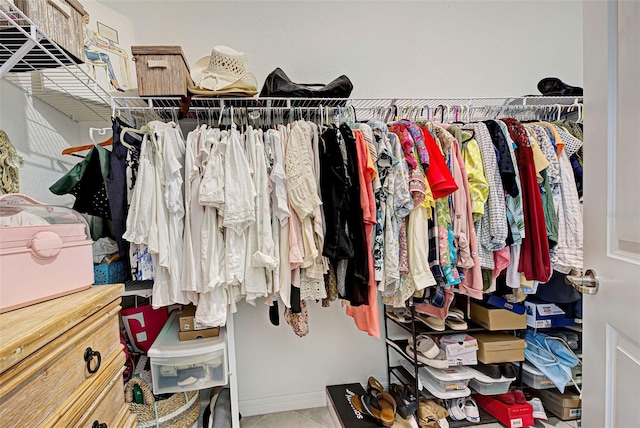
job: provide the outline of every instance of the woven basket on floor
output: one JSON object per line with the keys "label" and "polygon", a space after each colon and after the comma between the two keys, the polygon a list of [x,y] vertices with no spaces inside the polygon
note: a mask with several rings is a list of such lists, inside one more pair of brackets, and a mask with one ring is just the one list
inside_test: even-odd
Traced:
{"label": "woven basket on floor", "polygon": [[[187,428],[196,427],[200,412],[200,408],[199,391],[193,391],[174,394],[166,400],[156,401],[147,383],[142,378],[136,377],[128,381],[125,388],[125,399],[130,407],[130,411],[136,415],[138,423],[138,428],[156,427],[161,428]],[[133,387],[135,384],[139,385],[143,394],[145,404],[137,404],[133,402]]]}

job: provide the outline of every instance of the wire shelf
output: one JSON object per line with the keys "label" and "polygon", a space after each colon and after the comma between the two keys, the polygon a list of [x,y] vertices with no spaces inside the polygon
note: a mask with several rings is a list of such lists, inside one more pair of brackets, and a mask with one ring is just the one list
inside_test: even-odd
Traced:
{"label": "wire shelf", "polygon": [[[389,108],[390,107],[405,108],[410,107],[417,108],[436,107],[470,106],[474,108],[514,106],[533,107],[544,105],[560,105],[565,106],[572,105],[582,102],[582,97],[546,97],[542,96],[520,97],[500,97],[488,98],[480,97],[458,98],[423,98],[407,99],[385,98],[280,98],[222,98],[193,96],[188,98],[191,107],[210,108],[234,107],[273,108],[291,108],[348,107],[353,107],[360,110]],[[184,104],[187,98],[173,97],[151,97],[145,98],[125,96],[117,96],[113,98],[113,107],[117,109],[125,108],[132,109],[162,109],[177,108]]]}
{"label": "wire shelf", "polygon": [[205,119],[219,119],[224,109],[235,108],[238,113],[247,115],[255,111],[279,114],[289,118],[302,117],[307,118],[319,116],[324,108],[332,111],[326,116],[335,118],[336,113],[344,111],[352,113],[352,118],[359,120],[378,118],[386,121],[394,117],[424,117],[450,121],[475,121],[507,115],[513,115],[527,119],[527,113],[533,118],[538,118],[543,110],[553,109],[559,113],[564,109],[575,108],[582,102],[582,97],[545,97],[541,96],[519,97],[424,98],[401,99],[397,98],[241,98],[222,98],[195,96],[191,97],[151,97],[145,98],[126,96],[117,96],[112,99],[113,115],[125,113],[132,122],[134,116],[138,117],[150,115],[165,120],[175,120],[184,118]]}
{"label": "wire shelf", "polygon": [[8,0],[0,0],[0,76],[22,89],[26,93],[41,100],[77,122],[92,121],[107,121],[111,118],[110,95],[90,75],[77,64],[77,60],[45,35],[24,13]]}

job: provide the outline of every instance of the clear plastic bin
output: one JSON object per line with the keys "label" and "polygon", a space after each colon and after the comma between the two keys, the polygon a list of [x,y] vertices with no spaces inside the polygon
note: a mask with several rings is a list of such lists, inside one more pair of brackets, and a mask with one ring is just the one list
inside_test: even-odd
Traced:
{"label": "clear plastic bin", "polygon": [[[429,393],[438,398],[443,399],[452,399],[465,397],[471,395],[471,390],[468,388],[444,391],[439,387],[435,385],[435,379],[427,374],[427,370],[423,367],[419,367],[418,373],[420,388],[425,388]],[[412,376],[414,372],[414,365],[404,359],[399,362]]]}
{"label": "clear plastic bin", "polygon": [[204,389],[226,384],[228,375],[226,352],[226,337],[225,330],[221,327],[219,337],[184,341],[179,341],[179,313],[174,312],[170,317],[150,349],[148,353],[151,369],[154,394],[182,392]]}
{"label": "clear plastic bin", "polygon": [[[523,362],[523,369],[522,373],[523,379],[523,383],[530,387],[534,389],[546,389],[555,388],[555,384],[541,372],[536,369],[536,368],[525,362]],[[517,369],[518,365],[514,364]]]}
{"label": "clear plastic bin", "polygon": [[225,353],[223,349],[206,354],[191,358],[151,358],[151,369],[154,388],[154,393],[158,394],[185,391],[190,391],[209,388],[219,385],[226,384]]}
{"label": "clear plastic bin", "polygon": [[468,369],[463,366],[456,366],[445,369],[439,369],[426,366],[422,369],[429,380],[439,391],[444,392],[463,390],[467,388],[469,381],[473,378],[473,374]]}
{"label": "clear plastic bin", "polygon": [[467,368],[472,373],[474,377],[469,383],[470,387],[480,394],[485,395],[495,395],[507,393],[511,384],[516,378],[508,378],[503,376],[499,379],[494,379],[483,373],[473,368]]}

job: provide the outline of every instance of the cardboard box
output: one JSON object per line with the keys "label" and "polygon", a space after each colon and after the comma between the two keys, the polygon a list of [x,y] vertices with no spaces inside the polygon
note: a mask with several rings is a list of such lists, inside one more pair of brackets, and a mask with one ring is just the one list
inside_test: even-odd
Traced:
{"label": "cardboard box", "polygon": [[508,334],[498,333],[474,333],[473,336],[477,341],[479,347],[477,357],[478,360],[486,364],[495,363],[502,363],[520,361],[524,361],[524,348],[525,344],[524,340]]}
{"label": "cardboard box", "polygon": [[477,355],[478,345],[476,339],[465,333],[461,333],[459,334],[454,334],[441,336],[439,340],[439,347],[445,351],[449,364],[453,366],[458,365],[477,365]]}
{"label": "cardboard box", "polygon": [[540,301],[531,300],[533,301],[525,301],[526,313],[526,321],[527,325],[533,328],[544,328],[568,326],[574,325],[574,319],[570,318],[566,318],[565,312],[555,304],[539,302]]}
{"label": "cardboard box", "polygon": [[506,426],[512,428],[520,428],[534,426],[533,411],[533,407],[529,404],[518,404],[508,405],[490,396],[475,394],[473,397],[479,406]]}
{"label": "cardboard box", "polygon": [[581,417],[582,407],[576,407],[573,408],[569,407],[563,407],[558,405],[554,403],[543,401],[543,405],[546,411],[550,412],[554,415],[563,420],[568,420],[577,419]]}
{"label": "cardboard box", "polygon": [[471,302],[470,309],[470,317],[472,321],[491,331],[507,330],[526,329],[527,323],[525,314],[518,314],[509,310],[505,309],[492,308],[484,305],[478,302]]}
{"label": "cardboard box", "polygon": [[548,390],[542,390],[534,391],[534,393],[538,395],[544,403],[551,403],[561,407],[572,408],[576,408],[581,406],[581,400],[579,395],[575,393],[571,392],[560,393],[557,389],[550,389]]}
{"label": "cardboard box", "polygon": [[578,419],[581,415],[581,400],[579,395],[573,392],[560,393],[557,389],[544,390],[534,390],[533,393],[539,397],[542,401],[545,409],[561,419],[565,420]]}
{"label": "cardboard box", "polygon": [[219,335],[219,327],[210,328],[206,329],[190,331],[179,331],[179,340],[182,341],[192,340],[205,338],[218,337]]}
{"label": "cardboard box", "polygon": [[211,327],[202,324],[195,321],[195,310],[196,308],[192,305],[186,305],[183,309],[179,319],[180,332],[199,330],[203,330]]}

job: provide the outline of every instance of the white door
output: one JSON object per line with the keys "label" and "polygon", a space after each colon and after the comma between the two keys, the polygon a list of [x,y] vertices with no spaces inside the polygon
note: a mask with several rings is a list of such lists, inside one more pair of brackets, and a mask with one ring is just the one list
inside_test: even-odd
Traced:
{"label": "white door", "polygon": [[640,428],[640,290],[640,0],[621,1],[588,1],[584,3],[584,90],[585,94],[584,189],[584,268],[596,270],[599,280],[599,291],[594,295],[584,295],[583,356],[583,426],[587,428],[617,427],[622,428]]}

